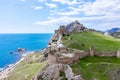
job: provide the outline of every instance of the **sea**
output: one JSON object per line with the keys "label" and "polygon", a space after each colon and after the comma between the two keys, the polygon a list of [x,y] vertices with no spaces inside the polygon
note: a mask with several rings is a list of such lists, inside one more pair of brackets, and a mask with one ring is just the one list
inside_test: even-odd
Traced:
{"label": "sea", "polygon": [[[17,62],[21,57],[22,56],[21,53],[15,53],[16,50],[18,50],[18,48],[26,49],[27,52],[36,51],[38,51],[45,48],[47,45],[52,35],[53,34],[0,34],[0,69],[2,69],[11,64],[13,64]],[[13,53],[13,54],[10,53],[14,52]]]}

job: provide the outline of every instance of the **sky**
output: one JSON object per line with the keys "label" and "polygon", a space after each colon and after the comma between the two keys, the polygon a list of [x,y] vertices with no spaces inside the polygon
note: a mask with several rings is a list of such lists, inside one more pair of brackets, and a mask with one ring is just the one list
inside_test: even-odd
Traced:
{"label": "sky", "polygon": [[114,27],[116,27],[120,28],[120,0],[1,0],[0,3],[0,33],[53,33],[55,29],[58,29],[60,25],[66,25],[73,21],[77,20],[86,27],[98,30],[105,30],[110,29]]}

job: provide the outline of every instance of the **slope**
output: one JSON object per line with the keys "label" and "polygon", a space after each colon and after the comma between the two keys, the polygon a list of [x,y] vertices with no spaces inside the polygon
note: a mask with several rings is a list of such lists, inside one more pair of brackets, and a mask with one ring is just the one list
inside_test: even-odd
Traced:
{"label": "slope", "polygon": [[114,37],[105,36],[100,33],[96,32],[89,31],[87,32],[78,32],[74,33],[69,36],[70,35],[64,36],[63,37],[63,44],[67,47],[76,49],[83,50],[87,51],[91,45],[92,46],[93,46],[95,50],[95,51],[106,52],[116,52],[120,47],[120,39],[112,38]]}

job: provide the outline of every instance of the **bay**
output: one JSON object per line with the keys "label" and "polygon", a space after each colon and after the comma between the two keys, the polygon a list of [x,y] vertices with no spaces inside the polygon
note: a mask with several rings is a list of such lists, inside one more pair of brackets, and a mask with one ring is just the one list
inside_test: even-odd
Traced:
{"label": "bay", "polygon": [[10,64],[12,64],[19,60],[21,56],[20,54],[10,54],[10,52],[17,50],[19,48],[23,48],[27,49],[28,53],[30,51],[35,51],[40,50],[46,47],[52,35],[53,34],[0,34],[0,68],[2,68]]}

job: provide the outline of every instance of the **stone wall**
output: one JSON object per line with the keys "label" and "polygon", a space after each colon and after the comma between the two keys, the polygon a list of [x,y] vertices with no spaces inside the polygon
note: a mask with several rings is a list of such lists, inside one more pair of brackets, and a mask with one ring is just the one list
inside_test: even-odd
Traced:
{"label": "stone wall", "polygon": [[59,57],[58,59],[57,57],[57,62],[60,63],[65,64],[69,64],[73,62],[73,58],[65,57]]}
{"label": "stone wall", "polygon": [[80,58],[82,58],[88,56],[90,54],[87,52],[76,52],[78,53],[74,53],[73,57],[58,57],[57,60],[58,63],[67,64],[74,63],[78,62]]}
{"label": "stone wall", "polygon": [[89,52],[85,51],[81,52],[76,52],[74,53],[74,57],[82,58],[88,56],[89,54]]}
{"label": "stone wall", "polygon": [[96,52],[95,55],[97,56],[110,57],[116,56],[116,52]]}
{"label": "stone wall", "polygon": [[[87,56],[91,56],[90,54],[90,52],[78,52],[74,53],[74,56],[72,57],[58,57],[57,60],[58,63],[66,64],[75,63],[79,61],[79,59],[83,58]],[[96,56],[105,57],[114,57],[115,56],[119,58],[118,56],[120,56],[117,54],[120,54],[119,50],[118,52],[94,52],[94,54],[92,56]]]}
{"label": "stone wall", "polygon": [[52,65],[57,63],[56,56],[52,54],[48,54],[48,61],[49,65]]}
{"label": "stone wall", "polygon": [[116,57],[120,56],[120,55],[117,54],[119,54],[119,50],[116,52],[96,52],[93,47],[90,47],[89,50],[89,55],[91,56],[95,56],[93,55],[98,56],[103,57],[101,56],[108,57],[112,57],[116,56]]}
{"label": "stone wall", "polygon": [[94,48],[91,46],[90,45],[89,50],[90,56],[94,56],[95,54]]}

